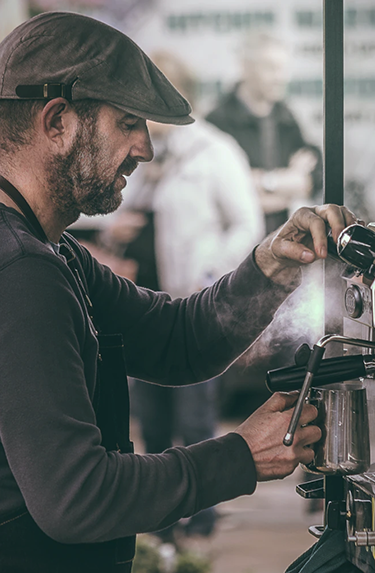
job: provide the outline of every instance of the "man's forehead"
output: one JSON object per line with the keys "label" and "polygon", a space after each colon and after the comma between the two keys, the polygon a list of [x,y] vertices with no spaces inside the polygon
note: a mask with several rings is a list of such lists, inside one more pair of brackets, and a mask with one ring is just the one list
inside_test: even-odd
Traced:
{"label": "man's forehead", "polygon": [[122,121],[126,121],[127,120],[132,121],[136,121],[143,118],[141,118],[134,114],[125,111],[116,106],[114,106],[110,103],[106,103],[102,106],[108,108],[114,113],[114,114],[116,118]]}
{"label": "man's forehead", "polygon": [[113,118],[111,119],[117,122],[130,121],[134,122],[143,118],[141,118],[135,114],[129,112],[119,108],[119,107],[115,106],[108,102],[103,103],[100,107],[99,118]]}

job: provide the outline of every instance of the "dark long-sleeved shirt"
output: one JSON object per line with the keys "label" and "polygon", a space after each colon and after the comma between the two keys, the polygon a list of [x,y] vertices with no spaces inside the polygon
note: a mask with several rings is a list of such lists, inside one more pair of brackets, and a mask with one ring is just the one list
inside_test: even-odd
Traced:
{"label": "dark long-sleeved shirt", "polygon": [[[0,205],[0,366],[0,516],[25,505],[40,528],[57,541],[69,543],[96,542],[158,529],[209,506],[254,491],[256,483],[256,473],[250,450],[242,438],[234,433],[187,447],[176,447],[156,456],[108,452],[103,448],[92,402],[96,382],[98,345],[79,287],[64,258],[37,239],[23,216],[13,209]],[[211,378],[223,370],[250,345],[271,320],[275,310],[288,294],[288,289],[277,287],[260,272],[251,254],[236,271],[225,276],[211,287],[184,299],[171,300],[168,295],[137,287],[130,281],[113,274],[110,269],[100,264],[82,247],[69,237],[103,332],[122,332],[124,339],[128,374],[159,384],[187,384]]]}

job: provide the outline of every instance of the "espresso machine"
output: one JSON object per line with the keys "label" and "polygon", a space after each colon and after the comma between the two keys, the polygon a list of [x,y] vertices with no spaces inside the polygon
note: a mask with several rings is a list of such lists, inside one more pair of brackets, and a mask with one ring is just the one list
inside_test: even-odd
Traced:
{"label": "espresso machine", "polygon": [[[288,431],[284,438],[284,445],[291,446],[305,399],[310,401],[319,409],[317,421],[322,429],[322,438],[314,447],[314,459],[307,469],[314,479],[297,486],[297,492],[306,499],[324,499],[324,523],[310,526],[309,531],[318,539],[326,529],[340,530],[345,540],[346,559],[364,573],[375,573],[375,223],[366,226],[352,225],[342,232],[336,244],[329,238],[328,247],[331,255],[324,264],[325,333],[312,349],[305,343],[295,353],[295,365],[268,372],[266,383],[271,391],[300,391]],[[323,96],[324,127],[323,172],[323,203],[344,204],[344,0],[323,0],[323,45],[324,67]]]}
{"label": "espresso machine", "polygon": [[[307,399],[318,408],[317,422],[322,429],[322,438],[314,447],[314,461],[304,469],[315,474],[315,478],[298,486],[296,491],[306,499],[325,499],[324,524],[310,526],[309,531],[318,539],[326,528],[344,531],[347,559],[365,573],[375,572],[375,303],[375,223],[366,227],[353,224],[342,232],[336,246],[329,240],[329,250],[334,257],[346,263],[342,268],[341,277],[337,277],[342,306],[343,334],[326,334],[310,349],[306,343],[296,351],[294,366],[267,372],[267,386],[272,391],[290,391],[300,389],[300,394],[283,444],[291,446],[303,404]],[[326,348],[332,344],[339,344],[343,354],[324,359]]]}

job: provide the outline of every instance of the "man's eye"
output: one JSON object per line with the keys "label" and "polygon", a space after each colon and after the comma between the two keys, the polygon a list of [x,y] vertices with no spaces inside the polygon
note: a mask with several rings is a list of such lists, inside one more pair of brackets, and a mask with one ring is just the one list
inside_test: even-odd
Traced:
{"label": "man's eye", "polygon": [[129,131],[133,129],[137,124],[137,122],[121,122],[120,127],[125,131]]}

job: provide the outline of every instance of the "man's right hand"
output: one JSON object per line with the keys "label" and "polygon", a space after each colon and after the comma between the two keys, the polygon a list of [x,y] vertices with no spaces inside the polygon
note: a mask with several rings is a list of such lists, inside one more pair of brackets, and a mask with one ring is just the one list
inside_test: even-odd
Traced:
{"label": "man's right hand", "polygon": [[274,393],[268,401],[259,408],[244,422],[234,431],[242,436],[249,446],[256,468],[258,481],[264,481],[283,478],[292,473],[299,463],[308,464],[313,460],[314,452],[310,445],[318,441],[321,437],[321,430],[315,425],[307,425],[317,417],[317,409],[311,404],[304,405],[299,423],[292,446],[286,447],[283,443],[283,438],[287,432],[294,405],[298,397],[298,393],[287,394],[283,393]]}

